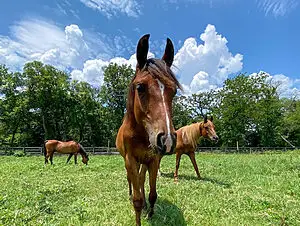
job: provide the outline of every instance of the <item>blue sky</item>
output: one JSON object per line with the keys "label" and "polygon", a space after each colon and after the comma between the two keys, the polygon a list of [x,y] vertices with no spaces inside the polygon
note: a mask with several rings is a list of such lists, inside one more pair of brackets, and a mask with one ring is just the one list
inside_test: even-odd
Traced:
{"label": "blue sky", "polygon": [[150,52],[157,57],[161,56],[164,48],[166,37],[170,37],[175,46],[175,53],[174,70],[188,92],[196,92],[220,87],[225,79],[240,72],[255,73],[262,71],[269,73],[274,81],[282,83],[282,89],[283,95],[291,95],[300,89],[300,74],[298,65],[300,61],[300,2],[296,0],[166,0],[159,1],[117,0],[43,0],[12,0],[1,3],[0,14],[0,64],[5,64],[13,70],[21,70],[24,63],[33,60],[39,60],[69,71],[74,79],[83,80],[97,86],[101,85],[103,81],[102,67],[110,62],[136,64],[134,55],[137,41],[144,33],[150,33]]}

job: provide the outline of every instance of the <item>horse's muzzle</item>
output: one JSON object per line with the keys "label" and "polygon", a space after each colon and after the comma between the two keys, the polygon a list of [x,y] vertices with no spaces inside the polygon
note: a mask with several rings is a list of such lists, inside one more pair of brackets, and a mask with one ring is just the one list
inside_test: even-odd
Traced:
{"label": "horse's muzzle", "polygon": [[175,133],[171,134],[159,133],[157,136],[157,145],[159,153],[159,154],[164,155],[169,155],[173,154],[174,151],[176,146],[177,134]]}

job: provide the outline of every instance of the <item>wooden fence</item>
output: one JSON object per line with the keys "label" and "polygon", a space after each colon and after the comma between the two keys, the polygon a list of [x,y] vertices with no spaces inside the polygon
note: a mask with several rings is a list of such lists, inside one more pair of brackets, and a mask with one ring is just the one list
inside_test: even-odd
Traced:
{"label": "wooden fence", "polygon": [[[200,152],[233,153],[262,153],[266,151],[282,151],[282,152],[290,150],[300,149],[300,147],[295,148],[287,147],[239,147],[238,149],[235,147],[198,147],[196,152]],[[20,155],[24,154],[29,155],[43,155],[44,151],[43,147],[0,147],[0,155]],[[116,149],[115,147],[84,147],[86,151],[90,154],[97,155],[112,155],[119,154]]]}
{"label": "wooden fence", "polygon": [[[28,155],[44,155],[44,148],[42,147],[0,147],[0,155],[14,155],[23,154],[21,153]],[[110,155],[119,154],[119,152],[117,152],[116,148],[112,147],[84,147],[84,149],[89,153],[87,154],[104,155]]]}

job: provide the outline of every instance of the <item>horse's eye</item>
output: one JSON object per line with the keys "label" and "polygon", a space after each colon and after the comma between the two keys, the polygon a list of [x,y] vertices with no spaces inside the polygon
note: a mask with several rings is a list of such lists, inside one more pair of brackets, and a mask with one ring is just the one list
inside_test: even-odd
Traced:
{"label": "horse's eye", "polygon": [[137,83],[136,88],[139,93],[144,93],[146,89],[144,84],[138,84]]}
{"label": "horse's eye", "polygon": [[208,130],[208,127],[203,127],[207,130]]}

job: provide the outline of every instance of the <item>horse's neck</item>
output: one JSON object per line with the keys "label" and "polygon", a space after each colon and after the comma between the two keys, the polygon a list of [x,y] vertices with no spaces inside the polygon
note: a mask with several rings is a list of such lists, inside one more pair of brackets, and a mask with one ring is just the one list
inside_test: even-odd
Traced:
{"label": "horse's neck", "polygon": [[135,119],[134,115],[131,115],[131,116],[127,114],[125,117],[124,122],[126,130],[128,130],[132,132],[134,136],[143,137],[147,138],[148,140],[148,135],[146,130],[144,126],[140,124],[137,123]]}
{"label": "horse's neck", "polygon": [[200,138],[202,135],[202,134],[199,129],[200,126],[201,128],[201,123],[196,123],[196,128],[193,128],[194,130],[192,134],[193,134],[192,137],[193,135],[192,140],[192,144],[195,149],[196,147],[199,142]]}

